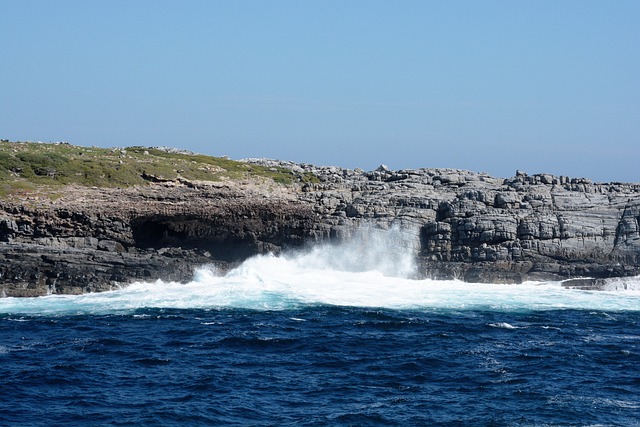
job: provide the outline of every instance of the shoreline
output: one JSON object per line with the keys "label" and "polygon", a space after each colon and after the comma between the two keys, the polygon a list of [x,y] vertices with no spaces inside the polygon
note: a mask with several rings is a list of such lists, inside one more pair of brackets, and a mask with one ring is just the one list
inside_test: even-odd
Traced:
{"label": "shoreline", "polygon": [[248,175],[217,180],[197,180],[180,177],[145,180],[145,184],[122,188],[71,185],[57,187],[55,199],[32,191],[0,199],[0,287],[6,296],[33,296],[51,293],[78,293],[100,291],[139,280],[165,280],[188,281],[195,266],[213,264],[226,268],[256,254],[275,253],[316,244],[349,240],[363,224],[382,230],[395,226],[416,232],[404,249],[415,254],[418,277],[485,283],[520,283],[531,280],[559,280],[590,278],[582,286],[595,286],[602,278],[640,276],[640,184],[610,183],[591,183],[588,179],[517,172],[515,177],[505,179],[463,170],[431,168],[394,171],[382,166],[373,171],[352,170],[262,159],[246,159],[244,165],[266,171],[307,179],[282,184],[272,177]]}

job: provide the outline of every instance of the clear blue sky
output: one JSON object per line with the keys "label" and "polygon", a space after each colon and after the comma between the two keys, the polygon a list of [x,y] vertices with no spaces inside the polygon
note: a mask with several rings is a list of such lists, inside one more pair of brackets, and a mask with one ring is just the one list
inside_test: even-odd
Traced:
{"label": "clear blue sky", "polygon": [[445,1],[409,0],[176,1],[0,0],[0,137],[15,140],[68,141],[74,144],[104,146],[165,145],[234,158],[265,157],[370,170],[383,163],[392,168],[448,167],[487,172],[499,177],[512,177],[517,169],[591,178],[597,181],[640,181],[640,0]]}

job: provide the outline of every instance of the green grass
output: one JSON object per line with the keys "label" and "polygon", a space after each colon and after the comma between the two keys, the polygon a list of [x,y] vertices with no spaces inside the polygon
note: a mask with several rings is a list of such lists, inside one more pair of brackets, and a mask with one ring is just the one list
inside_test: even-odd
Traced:
{"label": "green grass", "polygon": [[223,158],[201,155],[193,155],[167,152],[162,150],[142,147],[114,148],[83,147],[66,144],[50,144],[23,142],[11,142],[4,140],[0,142],[0,196],[32,191],[46,187],[49,192],[55,187],[71,184],[101,187],[127,187],[139,185],[148,185],[151,180],[173,180],[179,178],[204,181],[239,180],[254,178],[261,178],[271,180],[276,184],[289,185],[296,183],[318,182],[318,178],[311,174],[297,174],[285,168],[256,166]]}

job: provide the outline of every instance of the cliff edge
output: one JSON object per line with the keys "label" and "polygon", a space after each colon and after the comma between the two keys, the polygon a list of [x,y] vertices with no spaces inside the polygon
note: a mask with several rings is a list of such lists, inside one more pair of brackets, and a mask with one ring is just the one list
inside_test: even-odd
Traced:
{"label": "cliff edge", "polygon": [[[418,267],[417,276],[439,279],[455,278],[471,282],[517,283],[528,280],[573,280],[574,286],[595,287],[605,278],[640,275],[640,184],[616,183],[593,183],[588,180],[543,174],[530,175],[520,172],[508,180],[463,170],[430,168],[393,171],[383,166],[373,171],[352,170],[261,159],[218,164],[191,154],[140,149],[136,152],[147,162],[145,167],[129,172],[138,181],[115,186],[74,182],[61,166],[50,166],[35,178],[52,180],[67,176],[54,187],[14,187],[0,198],[0,296],[33,296],[60,293],[77,293],[110,290],[137,280],[164,280],[189,281],[195,267],[210,263],[224,271],[253,255],[348,238],[362,224],[384,229],[396,225],[414,233],[414,244],[396,250],[414,252]],[[6,171],[4,179],[24,182],[23,163]],[[7,145],[0,153],[0,162],[20,153],[23,147]],[[127,158],[120,149],[109,151],[119,166]],[[195,168],[190,176],[186,168],[204,160],[207,171]],[[158,159],[170,160],[158,171],[152,167]],[[79,153],[85,149],[64,147]],[[102,172],[116,167],[108,164]]]}

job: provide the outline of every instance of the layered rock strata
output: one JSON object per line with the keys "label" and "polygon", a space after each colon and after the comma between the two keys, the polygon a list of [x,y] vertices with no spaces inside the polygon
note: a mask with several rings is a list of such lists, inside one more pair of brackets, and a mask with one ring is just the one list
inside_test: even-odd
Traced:
{"label": "layered rock strata", "polygon": [[520,172],[510,179],[493,178],[487,174],[448,169],[428,169],[391,171],[383,166],[372,172],[352,171],[306,167],[323,178],[323,184],[308,188],[302,199],[313,205],[318,215],[333,228],[346,231],[359,221],[372,222],[384,227],[397,222],[418,232],[418,259],[421,276],[436,278],[456,278],[471,282],[518,283],[527,280],[561,280],[574,277],[606,278],[640,274],[640,184],[609,183],[595,184],[587,180],[541,174],[530,176]]}
{"label": "layered rock strata", "polygon": [[495,178],[486,174],[450,169],[423,169],[392,171],[383,166],[374,171],[350,170],[260,159],[245,160],[265,166],[286,167],[297,173],[309,172],[319,177],[319,183],[284,186],[262,181],[230,182],[192,182],[181,179],[128,189],[68,188],[63,197],[53,200],[31,196],[0,201],[0,296],[28,296],[109,290],[137,280],[190,280],[195,267],[210,263],[223,271],[254,254],[276,252],[319,242],[346,239],[362,224],[382,228],[397,225],[415,234],[412,243],[394,250],[411,251],[416,257],[419,277],[454,278],[472,282],[517,283],[527,280],[560,280],[585,277],[593,278],[577,283],[589,287],[606,278],[640,274],[640,184],[592,183],[587,180],[541,174],[530,176],[519,171],[512,179]]}

